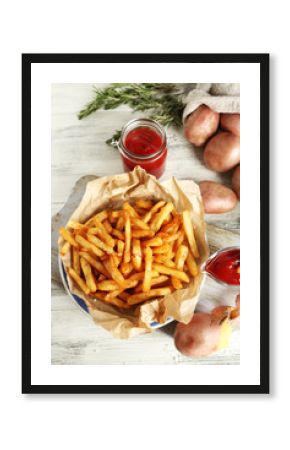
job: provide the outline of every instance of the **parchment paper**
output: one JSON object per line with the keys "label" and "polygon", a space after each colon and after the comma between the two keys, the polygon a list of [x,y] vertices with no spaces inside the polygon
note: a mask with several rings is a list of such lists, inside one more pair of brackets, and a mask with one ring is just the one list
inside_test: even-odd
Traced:
{"label": "parchment paper", "polygon": [[[124,201],[132,202],[141,198],[157,200],[163,199],[174,203],[177,211],[181,212],[186,209],[190,211],[196,239],[200,254],[199,266],[208,258],[209,250],[206,238],[203,206],[198,185],[193,181],[187,180],[186,189],[182,189],[175,177],[163,183],[158,182],[155,178],[139,167],[136,167],[132,172],[100,178],[88,183],[83,197],[79,205],[69,219],[83,223],[100,210],[111,208],[116,209],[121,208]],[[190,321],[197,303],[201,286],[204,280],[204,274],[200,273],[194,280],[190,282],[187,288],[176,291],[164,297],[160,300],[154,299],[125,312],[100,300],[92,299],[84,294],[74,283],[68,274],[69,289],[84,300],[95,323],[106,329],[116,338],[126,339],[141,334],[152,332],[150,324],[153,320],[163,324],[169,316],[177,320],[186,323]],[[70,255],[66,255],[62,259],[65,269],[71,264]],[[63,238],[58,238],[59,250],[63,244]]]}

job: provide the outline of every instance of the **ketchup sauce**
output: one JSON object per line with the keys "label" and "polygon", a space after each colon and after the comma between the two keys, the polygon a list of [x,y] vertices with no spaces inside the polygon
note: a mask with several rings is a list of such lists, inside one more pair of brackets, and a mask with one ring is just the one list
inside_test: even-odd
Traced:
{"label": "ketchup sauce", "polygon": [[131,171],[138,165],[157,178],[160,178],[164,172],[167,154],[166,141],[166,136],[162,127],[155,121],[148,119],[141,119],[130,122],[123,129],[119,145],[119,149],[123,162],[124,169],[127,171]]}
{"label": "ketchup sauce", "polygon": [[146,127],[141,126],[130,131],[127,135],[125,139],[125,146],[127,150],[136,154],[143,155],[151,155],[157,152],[160,148],[162,144],[162,138],[159,133],[157,133],[154,129]]}
{"label": "ketchup sauce", "polygon": [[209,260],[206,264],[205,268],[206,272],[213,276],[215,278],[225,283],[232,285],[240,285],[240,249],[238,248],[231,249],[219,252],[215,257]]}

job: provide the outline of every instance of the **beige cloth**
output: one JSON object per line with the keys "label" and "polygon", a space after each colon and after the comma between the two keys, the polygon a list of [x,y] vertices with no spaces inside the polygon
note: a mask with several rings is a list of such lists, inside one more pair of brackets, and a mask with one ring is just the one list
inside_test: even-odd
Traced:
{"label": "beige cloth", "polygon": [[196,83],[193,88],[185,97],[183,101],[185,105],[183,113],[183,121],[195,110],[202,104],[206,105],[215,111],[221,113],[240,113],[240,83],[218,83],[214,84],[204,83]]}

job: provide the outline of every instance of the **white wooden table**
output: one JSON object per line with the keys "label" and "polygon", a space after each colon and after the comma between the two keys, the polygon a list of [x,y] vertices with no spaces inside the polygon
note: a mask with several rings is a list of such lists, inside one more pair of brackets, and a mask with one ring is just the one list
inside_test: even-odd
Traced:
{"label": "white wooden table", "polygon": [[[192,360],[182,355],[175,349],[172,337],[175,326],[175,322],[150,334],[124,341],[115,339],[106,331],[96,326],[87,314],[81,310],[66,294],[54,266],[52,273],[52,364],[239,364],[240,359],[239,346],[239,331],[234,331],[230,347],[219,353],[204,359]],[[98,111],[82,121],[78,121],[77,114],[84,105],[92,99],[92,84],[54,84],[52,90],[52,214],[56,214],[63,206],[77,180],[85,175],[104,176],[123,172],[122,166],[118,151],[106,145],[105,141],[110,137],[115,129],[120,129],[125,122],[141,114],[133,114],[126,106],[110,111]],[[163,179],[173,176],[182,179],[193,179],[198,182],[205,179],[222,182],[230,186],[230,174],[220,175],[207,169],[202,163],[202,150],[196,149],[185,141],[181,132],[168,129],[169,140],[167,166]],[[206,222],[227,230],[233,230],[234,234],[214,234],[216,240],[223,239],[222,246],[229,245],[238,240],[239,228],[239,205],[230,213],[206,216]],[[201,298],[205,297],[209,292],[206,285]]]}

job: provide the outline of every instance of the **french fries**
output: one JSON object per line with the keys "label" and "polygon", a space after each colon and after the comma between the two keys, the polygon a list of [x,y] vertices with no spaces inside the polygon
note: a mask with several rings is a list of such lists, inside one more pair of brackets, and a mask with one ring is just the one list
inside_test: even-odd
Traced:
{"label": "french fries", "polygon": [[59,233],[63,238],[66,241],[71,245],[76,248],[78,247],[78,245],[72,234],[66,229],[62,227],[62,228],[59,229]]}
{"label": "french fries", "polygon": [[150,200],[145,200],[141,199],[136,201],[136,207],[139,208],[147,210],[147,209],[151,209],[153,206],[153,202]]}
{"label": "french fries", "polygon": [[186,260],[188,269],[191,275],[194,277],[198,275],[199,271],[196,261],[194,259],[193,255],[189,252]]}
{"label": "french fries", "polygon": [[151,287],[152,267],[152,256],[153,254],[151,249],[148,245],[145,249],[145,273],[143,281],[143,292],[149,292]]}
{"label": "french fries", "polygon": [[130,249],[131,247],[131,225],[130,216],[128,212],[126,210],[125,217],[125,239],[124,256],[123,261],[124,259],[124,263],[129,263],[131,259]]}
{"label": "french fries", "polygon": [[70,276],[82,290],[84,293],[88,295],[90,293],[90,289],[89,288],[86,284],[84,280],[77,274],[73,268],[69,267],[68,269],[68,273]]}
{"label": "french fries", "polygon": [[132,259],[133,265],[136,271],[140,271],[140,270],[142,266],[142,253],[141,249],[140,240],[138,239],[133,238],[132,243]]}
{"label": "french fries", "polygon": [[127,300],[127,301],[129,305],[133,305],[137,304],[154,297],[159,297],[164,296],[172,292],[172,289],[169,287],[164,287],[166,288],[153,289],[148,292],[144,292],[135,294],[130,296]]}
{"label": "french fries", "polygon": [[169,202],[164,206],[156,216],[151,225],[151,230],[152,228],[155,232],[159,230],[161,227],[164,221],[174,208],[174,206],[172,202]]}
{"label": "french fries", "polygon": [[153,265],[153,269],[157,270],[159,273],[169,275],[175,276],[178,279],[187,283],[189,282],[189,278],[185,272],[174,269],[158,263],[154,263]]}
{"label": "french fries", "polygon": [[73,249],[73,268],[78,275],[82,274],[81,273],[80,258],[79,252],[74,248]]}
{"label": "french fries", "polygon": [[97,288],[96,289],[96,284],[93,276],[91,266],[86,259],[85,259],[81,257],[80,259],[80,263],[82,271],[84,275],[86,282],[87,285],[90,290],[90,292],[95,292]]}
{"label": "french fries", "polygon": [[60,228],[59,233],[62,238],[60,249],[61,256],[71,261],[67,271],[71,279],[86,296],[89,305],[94,306],[98,300],[124,310],[133,307],[153,298],[159,298],[184,287],[191,279],[199,274],[199,252],[189,211],[185,211],[181,214],[177,212],[172,202],[137,199],[133,205],[126,200],[120,210],[105,210],[97,213],[83,223],[70,220],[65,228]]}
{"label": "french fries", "polygon": [[61,256],[65,256],[69,251],[71,247],[70,243],[67,241],[66,240],[60,251]]}
{"label": "french fries", "polygon": [[[104,252],[98,247],[97,247],[90,242],[89,242],[81,236],[80,235],[76,235],[75,239],[80,246],[86,249],[91,251],[97,256],[103,256],[104,254]],[[89,235],[88,238],[90,237]]]}
{"label": "french fries", "polygon": [[[182,271],[184,266],[184,263],[188,255],[188,249],[186,246],[182,245],[177,249],[177,251],[175,257],[175,263],[176,269]],[[173,276],[172,279],[172,284],[175,289],[180,289],[182,288],[182,284],[180,280]]]}
{"label": "french fries", "polygon": [[182,213],[183,221],[183,225],[188,241],[189,245],[194,257],[198,258],[199,257],[199,253],[196,242],[194,234],[194,232],[188,209]]}

